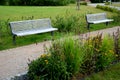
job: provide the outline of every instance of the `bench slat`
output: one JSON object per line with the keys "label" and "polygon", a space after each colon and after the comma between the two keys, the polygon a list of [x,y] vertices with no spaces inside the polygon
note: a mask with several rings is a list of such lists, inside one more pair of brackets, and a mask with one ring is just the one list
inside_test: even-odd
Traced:
{"label": "bench slat", "polygon": [[35,30],[23,31],[16,32],[15,35],[20,36],[24,36],[29,35],[42,33],[54,31],[59,29],[55,28],[48,28],[50,29],[45,29],[41,30],[37,29],[39,30]]}
{"label": "bench slat", "polygon": [[113,21],[113,19],[105,19],[105,20],[93,21],[89,21],[89,23],[97,24],[98,23],[109,22]]}
{"label": "bench slat", "polygon": [[50,19],[38,19],[36,20],[28,20],[22,21],[10,22],[11,27],[12,31],[13,34],[20,31],[28,31],[31,30],[29,31],[33,30],[37,30],[36,29],[42,30],[50,28],[52,28],[51,24]]}

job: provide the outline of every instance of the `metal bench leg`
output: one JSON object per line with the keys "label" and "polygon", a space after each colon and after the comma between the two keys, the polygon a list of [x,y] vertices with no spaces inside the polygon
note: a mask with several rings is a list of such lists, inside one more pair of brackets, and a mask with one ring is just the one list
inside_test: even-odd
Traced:
{"label": "metal bench leg", "polygon": [[90,28],[90,24],[88,22],[87,27],[89,31]]}
{"label": "metal bench leg", "polygon": [[106,26],[108,26],[109,22],[106,22]]}
{"label": "metal bench leg", "polygon": [[54,32],[52,30],[51,33],[52,37],[54,34]]}
{"label": "metal bench leg", "polygon": [[16,42],[16,41],[15,37],[17,36],[13,35],[13,43],[15,46]]}

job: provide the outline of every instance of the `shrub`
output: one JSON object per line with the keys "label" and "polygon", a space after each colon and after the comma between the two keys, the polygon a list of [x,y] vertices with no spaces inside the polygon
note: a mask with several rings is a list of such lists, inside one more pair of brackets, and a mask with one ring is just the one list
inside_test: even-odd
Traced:
{"label": "shrub", "polygon": [[[72,76],[77,74],[79,72],[84,75],[88,75],[94,72],[97,72],[103,70],[109,66],[116,58],[116,56],[118,60],[119,59],[120,45],[120,36],[118,41],[118,34],[114,37],[114,41],[113,38],[106,36],[103,40],[102,38],[102,34],[101,34],[91,38],[89,38],[83,42],[81,42],[81,39],[66,38],[61,40],[54,41],[51,46],[47,51],[48,54],[46,54],[42,55],[39,59],[36,60],[31,62],[29,65],[28,75],[30,79],[31,80],[69,80]],[[118,56],[115,55],[117,54]]]}
{"label": "shrub", "polygon": [[[114,47],[113,44],[114,46],[113,39],[110,37],[106,37],[108,36],[104,37],[103,41],[102,39],[102,44],[100,46],[99,50],[99,54],[97,58],[98,58],[97,62],[96,63],[96,69],[97,71],[104,70],[104,68],[108,67],[115,59]],[[109,46],[109,47],[108,48],[108,46]]]}
{"label": "shrub", "polygon": [[[85,49],[82,50],[86,50],[85,53],[86,54],[84,58],[82,66],[80,67],[81,69],[81,71],[79,71],[85,75],[88,75],[94,72],[97,72],[103,70],[107,67],[116,59],[115,56],[113,46],[113,39],[108,37],[103,39],[102,40],[102,35],[97,35],[97,36],[93,38],[88,40],[85,44],[84,47]],[[109,49],[108,47],[109,45]]]}
{"label": "shrub", "polygon": [[26,5],[30,6],[28,5],[41,6],[52,6],[65,5],[69,4],[71,2],[68,0],[9,0],[9,4],[12,5],[24,5],[28,6]]}
{"label": "shrub", "polygon": [[80,24],[79,19],[80,19],[77,15],[73,15],[67,14],[66,15],[62,17],[58,16],[57,16],[53,22],[54,22],[54,26],[58,28],[59,32],[79,32],[80,30]]}
{"label": "shrub", "polygon": [[89,0],[93,3],[102,3],[104,1],[102,0]]}
{"label": "shrub", "polygon": [[53,56],[46,54],[48,55],[44,54],[40,57],[40,58],[34,61],[33,61],[29,64],[29,68],[28,73],[29,80],[56,80],[60,79],[61,80],[65,79],[68,80],[69,78],[69,73],[67,72],[67,68],[65,63],[61,60],[59,56],[57,56],[53,55],[55,56],[51,55]]}
{"label": "shrub", "polygon": [[49,51],[47,52],[51,54],[49,55],[44,55],[40,57],[40,58],[36,60],[31,62],[29,65],[28,75],[30,79],[31,80],[37,80],[35,79],[40,80],[66,80],[70,79],[71,76],[74,75],[79,72],[80,66],[82,62],[84,55],[83,53],[82,55],[81,49],[82,51],[82,47],[78,40],[75,40],[71,38],[69,38],[64,40],[53,42],[53,43]]}
{"label": "shrub", "polygon": [[80,5],[87,5],[87,2],[83,1],[84,2],[80,2]]}
{"label": "shrub", "polygon": [[110,2],[105,2],[105,5],[110,5]]}
{"label": "shrub", "polygon": [[116,33],[113,34],[114,42],[114,49],[118,62],[120,59],[120,30],[118,29]]}
{"label": "shrub", "polygon": [[119,13],[120,11],[115,8],[110,7],[108,6],[104,6],[98,5],[95,7],[103,10],[112,12]]}

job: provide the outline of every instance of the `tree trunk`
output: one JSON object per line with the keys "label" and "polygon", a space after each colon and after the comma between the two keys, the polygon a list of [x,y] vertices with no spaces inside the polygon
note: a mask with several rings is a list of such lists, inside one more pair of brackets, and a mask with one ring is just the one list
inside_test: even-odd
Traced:
{"label": "tree trunk", "polygon": [[80,10],[80,0],[77,0],[77,10]]}

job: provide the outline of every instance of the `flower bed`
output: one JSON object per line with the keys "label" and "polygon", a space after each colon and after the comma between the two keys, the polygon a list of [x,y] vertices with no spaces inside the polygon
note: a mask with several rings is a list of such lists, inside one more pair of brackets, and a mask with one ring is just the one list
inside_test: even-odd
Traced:
{"label": "flower bed", "polygon": [[33,61],[29,64],[29,68],[28,73],[29,80],[69,80],[78,73],[83,76],[79,78],[81,78],[87,75],[89,75],[95,72],[97,72],[105,69],[115,62],[119,61],[120,59],[120,32],[119,30],[115,33],[114,33],[113,37],[109,36],[106,36],[106,37],[102,39],[102,34],[100,34],[92,38],[88,38],[87,40],[75,39],[71,38],[67,38],[63,40],[58,40],[53,42],[51,47],[49,48],[51,49],[47,49],[47,54],[42,55],[39,59]]}

